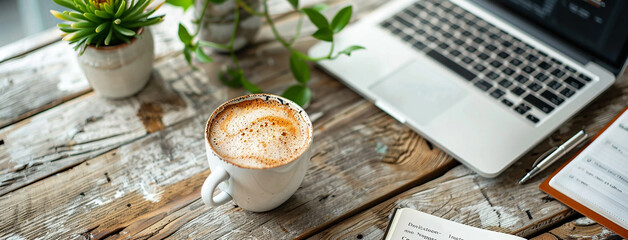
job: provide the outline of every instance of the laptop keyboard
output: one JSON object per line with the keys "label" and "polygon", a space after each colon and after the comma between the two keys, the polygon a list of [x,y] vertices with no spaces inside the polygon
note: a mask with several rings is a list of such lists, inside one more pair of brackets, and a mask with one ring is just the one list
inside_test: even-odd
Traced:
{"label": "laptop keyboard", "polygon": [[592,79],[528,44],[448,1],[424,0],[415,3],[379,24],[394,35],[461,76],[480,91],[484,92],[498,104],[504,105],[531,122],[536,124],[574,95]]}

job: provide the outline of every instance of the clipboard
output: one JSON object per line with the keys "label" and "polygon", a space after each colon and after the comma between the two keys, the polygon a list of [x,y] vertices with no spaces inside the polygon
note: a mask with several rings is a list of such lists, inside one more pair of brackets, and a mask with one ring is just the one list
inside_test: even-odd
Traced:
{"label": "clipboard", "polygon": [[624,238],[628,238],[628,229],[624,228],[598,213],[573,199],[565,195],[551,186],[549,184],[550,180],[586,149],[621,116],[628,110],[628,105],[616,116],[600,131],[572,158],[561,166],[560,168],[551,174],[548,178],[543,181],[539,187],[540,189],[571,208],[589,218],[600,224]]}

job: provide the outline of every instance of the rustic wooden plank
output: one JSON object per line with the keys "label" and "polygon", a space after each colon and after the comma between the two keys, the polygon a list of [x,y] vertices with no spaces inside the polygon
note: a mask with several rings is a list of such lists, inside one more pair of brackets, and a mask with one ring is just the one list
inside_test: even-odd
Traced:
{"label": "rustic wooden plank", "polygon": [[324,231],[314,237],[316,239],[344,239],[359,238],[374,239],[381,238],[388,223],[388,216],[394,207],[411,207],[432,214],[472,226],[529,237],[543,232],[547,228],[577,215],[577,213],[538,189],[539,183],[558,167],[557,163],[524,186],[515,184],[530,168],[533,161],[546,150],[563,142],[580,129],[584,129],[591,134],[598,131],[626,106],[628,99],[628,76],[624,75],[621,81],[613,86],[600,97],[535,148],[528,154],[498,177],[493,179],[482,178],[464,166],[459,166],[438,179],[405,192]]}
{"label": "rustic wooden plank", "polygon": [[[76,58],[76,53],[67,42],[57,41],[44,47],[35,50],[25,55],[21,54],[0,63],[0,128],[21,120],[91,91],[88,83],[78,65]],[[167,5],[159,10],[167,14],[164,22],[151,28],[155,41],[155,57],[157,61],[169,55],[176,54],[182,49],[182,45],[178,40],[176,31],[178,22],[183,15],[182,10]],[[50,30],[44,34],[44,43],[38,37],[24,39],[15,44],[26,45],[45,45],[58,30]],[[15,55],[14,48],[0,48],[0,57],[4,55]]]}
{"label": "rustic wooden plank", "polygon": [[[0,219],[4,219],[0,225],[0,237],[18,236],[26,238],[44,237],[51,238],[88,236],[107,238],[130,237],[159,239],[168,236],[176,238],[213,238],[224,235],[228,238],[250,235],[271,234],[271,237],[293,238],[338,220],[348,213],[377,201],[403,186],[416,184],[423,176],[449,168],[453,161],[442,152],[430,149],[429,145],[412,131],[376,108],[339,83],[318,71],[314,71],[312,86],[317,97],[308,109],[311,115],[316,117],[315,126],[314,157],[302,186],[288,202],[276,210],[266,213],[250,213],[228,204],[215,209],[202,206],[197,191],[207,174],[202,137],[203,124],[209,112],[184,121],[78,165],[71,169],[0,197]],[[284,85],[292,81],[286,71],[281,77],[262,82],[265,88],[283,81]],[[223,94],[221,89],[212,94]]]}
{"label": "rustic wooden plank", "polygon": [[61,39],[61,31],[55,28],[41,32],[35,35],[12,43],[4,46],[0,47],[0,63],[4,62],[8,60],[22,55],[27,54],[40,48],[48,45]]}
{"label": "rustic wooden plank", "polygon": [[609,240],[616,240],[623,239],[618,235],[597,223],[590,219],[586,217],[581,217],[574,220],[564,224],[547,232],[530,239],[533,240],[550,240],[573,239],[586,239]]}

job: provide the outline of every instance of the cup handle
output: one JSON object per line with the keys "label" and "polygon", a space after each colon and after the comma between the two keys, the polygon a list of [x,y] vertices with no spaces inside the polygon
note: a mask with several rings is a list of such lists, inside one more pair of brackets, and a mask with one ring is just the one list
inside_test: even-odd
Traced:
{"label": "cup handle", "polygon": [[219,183],[225,181],[229,179],[229,174],[222,168],[217,166],[213,169],[211,173],[207,178],[204,183],[201,190],[201,195],[203,202],[207,205],[212,207],[216,207],[225,203],[231,200],[232,198],[228,193],[222,192],[215,197],[213,197],[213,193],[217,187]]}

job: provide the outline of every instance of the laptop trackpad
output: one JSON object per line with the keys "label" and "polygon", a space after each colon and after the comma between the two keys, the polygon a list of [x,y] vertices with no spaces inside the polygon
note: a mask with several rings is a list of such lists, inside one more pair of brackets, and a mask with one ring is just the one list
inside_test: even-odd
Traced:
{"label": "laptop trackpad", "polygon": [[439,115],[444,112],[451,106],[463,99],[467,92],[459,86],[452,83],[449,74],[444,75],[442,71],[435,71],[424,64],[417,61],[412,61],[397,70],[391,75],[369,87],[373,92],[385,102],[421,125],[426,125]]}

